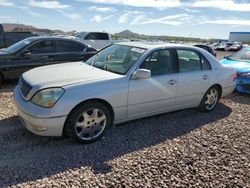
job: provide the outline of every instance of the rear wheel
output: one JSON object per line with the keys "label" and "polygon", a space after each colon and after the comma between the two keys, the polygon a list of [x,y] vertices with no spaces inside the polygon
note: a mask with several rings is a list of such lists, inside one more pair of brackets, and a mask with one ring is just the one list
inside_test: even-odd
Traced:
{"label": "rear wheel", "polygon": [[70,114],[67,120],[65,127],[66,134],[72,139],[85,144],[94,142],[102,138],[102,137],[107,129],[111,124],[111,117],[110,113],[108,109],[104,104],[97,102],[92,101],[94,102],[88,102],[81,105],[75,108]]}
{"label": "rear wheel", "polygon": [[213,110],[216,106],[218,102],[220,94],[219,91],[218,87],[214,86],[210,88],[209,88],[205,95],[204,96],[199,106],[199,110],[203,112],[208,112]]}

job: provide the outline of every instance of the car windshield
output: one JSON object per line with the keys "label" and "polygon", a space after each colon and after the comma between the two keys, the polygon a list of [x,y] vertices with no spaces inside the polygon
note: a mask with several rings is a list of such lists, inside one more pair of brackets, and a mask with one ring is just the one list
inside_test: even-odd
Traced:
{"label": "car windshield", "polygon": [[22,40],[12,45],[7,48],[0,50],[2,51],[10,54],[13,53],[14,53],[18,51],[28,45],[32,42],[30,39],[25,39],[23,40]]}
{"label": "car windshield", "polygon": [[81,32],[77,34],[76,37],[83,38],[85,37],[87,33],[85,32]]}
{"label": "car windshield", "polygon": [[115,44],[108,47],[98,53],[94,56],[85,62],[88,64],[103,70],[107,70],[107,71],[120,74],[125,75],[128,71],[134,64],[142,55],[145,51],[145,49],[129,46]]}
{"label": "car windshield", "polygon": [[246,48],[248,49],[243,49],[240,51],[228,57],[229,60],[235,60],[246,61],[250,61],[250,48]]}

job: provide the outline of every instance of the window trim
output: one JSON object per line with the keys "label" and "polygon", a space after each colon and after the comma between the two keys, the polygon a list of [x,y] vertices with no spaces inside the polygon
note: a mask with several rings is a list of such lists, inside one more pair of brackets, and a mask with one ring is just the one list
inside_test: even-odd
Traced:
{"label": "window trim", "polygon": [[[178,69],[177,70],[178,73],[187,73],[191,72],[204,71],[212,70],[212,67],[210,63],[204,55],[200,52],[198,50],[185,48],[175,48],[174,51],[175,49],[176,60]],[[195,70],[184,72],[180,72],[180,66],[179,59],[178,55],[177,50],[183,50],[190,51],[195,53],[199,56],[200,64],[201,69],[199,70]],[[203,58],[209,65],[210,69],[206,70],[204,70],[202,64],[201,59]]]}
{"label": "window trim", "polygon": [[150,77],[155,77],[169,75],[178,73],[178,68],[176,60],[175,49],[171,48],[159,48],[161,49],[156,49],[150,52],[150,54],[146,56],[143,60],[137,67],[135,70],[135,71],[141,68],[139,67],[150,57],[156,52],[162,50],[166,50],[170,51],[170,55],[172,55],[173,59],[174,67],[174,71],[171,73],[167,73],[159,75],[153,75]]}

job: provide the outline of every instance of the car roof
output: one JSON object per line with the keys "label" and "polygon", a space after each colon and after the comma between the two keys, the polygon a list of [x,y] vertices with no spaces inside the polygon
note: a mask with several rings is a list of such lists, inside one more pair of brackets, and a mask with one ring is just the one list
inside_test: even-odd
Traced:
{"label": "car roof", "polygon": [[62,40],[67,40],[81,42],[78,40],[76,40],[72,38],[70,38],[59,36],[33,36],[26,39],[29,39],[33,41],[39,40],[42,39],[47,39]]}
{"label": "car roof", "polygon": [[147,49],[162,48],[168,47],[170,48],[183,47],[191,49],[197,49],[197,47],[188,46],[188,45],[177,44],[161,42],[120,42],[122,43],[118,43],[116,44],[130,46],[134,47]]}

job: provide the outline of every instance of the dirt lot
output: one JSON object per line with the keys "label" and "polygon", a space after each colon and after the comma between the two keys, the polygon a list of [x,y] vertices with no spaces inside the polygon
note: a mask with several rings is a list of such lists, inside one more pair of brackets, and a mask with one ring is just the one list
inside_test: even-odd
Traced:
{"label": "dirt lot", "polygon": [[234,93],[230,96],[221,100],[216,109],[210,113],[201,113],[193,109],[170,113],[134,121],[112,127],[107,133],[104,139],[89,145],[80,145],[67,139],[42,137],[31,134],[22,127],[16,115],[16,109],[13,102],[11,91],[15,82],[4,87],[0,92],[0,187],[84,187],[164,187],[250,187],[250,96]]}

